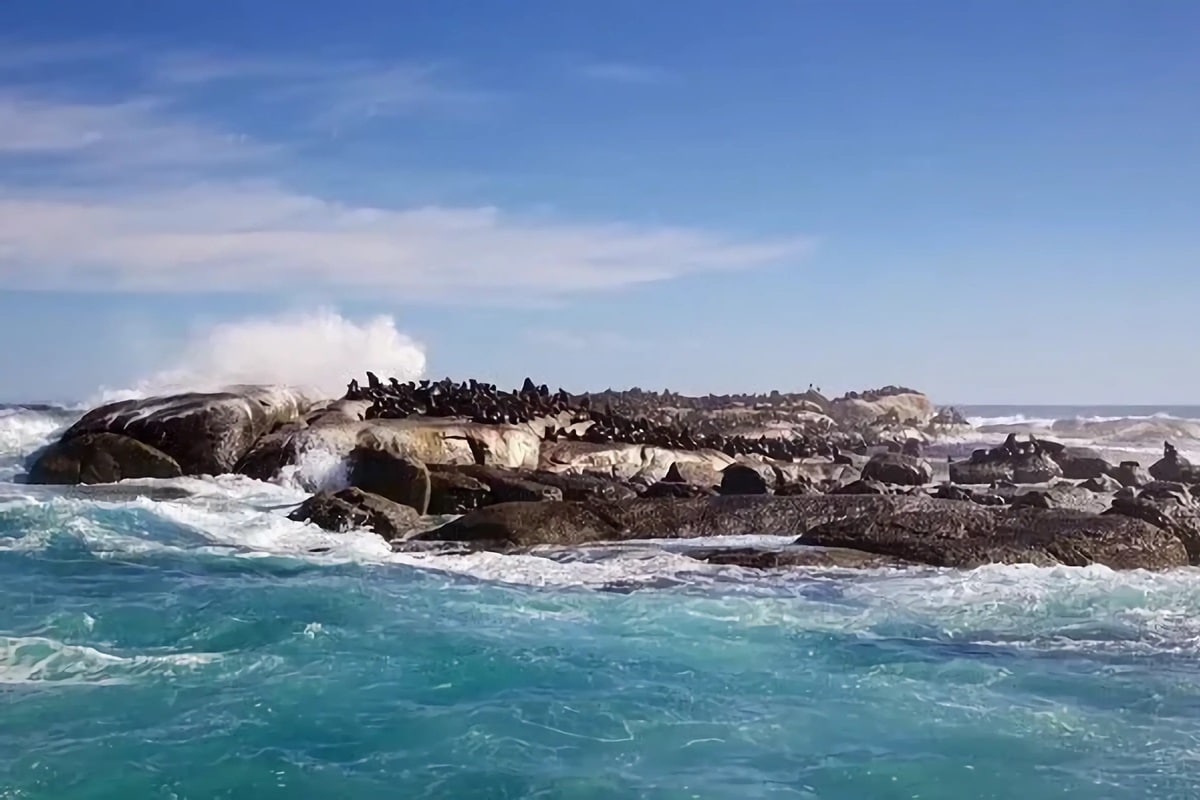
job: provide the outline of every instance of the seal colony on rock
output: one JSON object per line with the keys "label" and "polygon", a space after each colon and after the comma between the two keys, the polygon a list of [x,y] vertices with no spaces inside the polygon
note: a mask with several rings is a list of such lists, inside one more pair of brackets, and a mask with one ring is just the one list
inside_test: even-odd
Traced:
{"label": "seal colony on rock", "polygon": [[[292,518],[336,531],[366,527],[404,550],[446,541],[452,551],[517,549],[633,539],[760,534],[797,535],[795,547],[835,547],[866,553],[863,564],[888,561],[962,567],[997,561],[1159,568],[1200,563],[1200,507],[1195,500],[1200,474],[1169,442],[1148,475],[1136,461],[1112,465],[1094,451],[1031,436],[976,451],[966,460],[947,459],[950,481],[938,484],[933,465],[922,456],[922,434],[958,413],[940,412],[921,394],[895,386],[829,400],[817,393],[689,397],[638,390],[577,395],[526,379],[514,392],[478,380],[402,382],[367,373],[364,385],[352,380],[339,400],[318,400],[283,388],[241,387],[218,393],[177,395],[111,404],[89,412],[30,460],[28,482],[102,484],[124,480],[238,473],[266,481],[316,450],[343,461],[346,480],[291,511]],[[777,566],[814,561],[799,553],[746,553],[730,554],[736,564]],[[435,515],[464,515],[446,524]]]}
{"label": "seal colony on rock", "polygon": [[554,420],[544,428],[544,441],[566,440],[605,444],[617,442],[680,450],[714,450],[730,456],[757,455],[779,460],[791,460],[815,456],[830,456],[836,452],[832,433],[822,437],[801,434],[791,438],[761,436],[757,438],[693,431],[686,425],[655,423],[642,416],[626,416],[614,411],[609,401],[597,410],[591,395],[572,395],[560,388],[552,393],[546,384],[537,385],[528,377],[520,390],[502,391],[492,384],[469,380],[461,383],[450,380],[400,383],[395,377],[384,381],[369,371],[365,388],[356,380],[350,381],[344,400],[370,402],[365,414],[367,419],[404,419],[416,415],[465,418],[479,424],[519,424],[542,420]]}

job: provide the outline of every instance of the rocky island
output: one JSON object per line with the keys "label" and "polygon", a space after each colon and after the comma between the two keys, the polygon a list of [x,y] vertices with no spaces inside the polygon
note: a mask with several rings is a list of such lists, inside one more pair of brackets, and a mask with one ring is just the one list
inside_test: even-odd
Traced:
{"label": "rocky island", "polygon": [[314,451],[326,453],[345,464],[343,485],[324,488],[289,513],[333,532],[369,528],[397,549],[514,551],[632,540],[759,534],[793,537],[793,545],[775,549],[705,548],[690,553],[707,561],[773,569],[806,564],[869,566],[912,563],[966,568],[996,562],[1159,569],[1200,563],[1200,513],[1192,495],[1200,473],[1169,444],[1149,471],[1136,462],[1110,463],[1098,452],[1045,439],[1016,437],[948,462],[925,458],[926,443],[967,427],[954,409],[939,409],[920,391],[894,386],[827,399],[817,391],[696,397],[638,390],[574,394],[529,380],[512,392],[478,380],[402,382],[369,373],[337,399],[322,399],[288,388],[252,386],[119,402],[92,409],[28,462],[27,483],[102,484],[126,480],[235,473],[270,481]]}

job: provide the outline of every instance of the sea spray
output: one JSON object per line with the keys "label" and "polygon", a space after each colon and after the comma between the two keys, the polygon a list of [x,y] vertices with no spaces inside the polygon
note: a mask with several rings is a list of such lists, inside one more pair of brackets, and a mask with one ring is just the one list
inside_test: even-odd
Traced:
{"label": "sea spray", "polygon": [[426,358],[423,346],[397,329],[394,317],[380,316],[357,323],[328,308],[314,311],[222,322],[196,331],[168,361],[172,366],[143,378],[124,389],[102,389],[89,404],[188,391],[214,391],[238,384],[287,385],[307,390],[324,397],[341,397],[350,378],[368,370],[403,380],[417,379],[424,373]]}

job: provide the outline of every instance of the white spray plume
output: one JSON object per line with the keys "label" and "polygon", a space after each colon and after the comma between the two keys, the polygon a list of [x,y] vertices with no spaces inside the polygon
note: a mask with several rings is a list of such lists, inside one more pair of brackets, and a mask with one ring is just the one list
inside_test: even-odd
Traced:
{"label": "white spray plume", "polygon": [[138,381],[131,389],[101,391],[98,403],[183,391],[214,391],[237,384],[285,385],[307,390],[325,397],[341,397],[350,378],[360,379],[367,370],[402,380],[414,380],[424,373],[426,358],[422,345],[397,330],[394,318],[382,315],[361,323],[352,322],[333,310],[323,309],[311,312],[224,322],[196,332],[170,361],[174,366]]}

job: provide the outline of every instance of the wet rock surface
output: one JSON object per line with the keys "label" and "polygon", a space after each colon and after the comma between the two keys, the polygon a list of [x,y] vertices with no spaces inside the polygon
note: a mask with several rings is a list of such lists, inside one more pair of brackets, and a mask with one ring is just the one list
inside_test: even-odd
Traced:
{"label": "wet rock surface", "polygon": [[323,492],[308,499],[289,515],[291,520],[311,522],[328,531],[342,533],[356,529],[369,529],[389,541],[404,538],[419,526],[421,515],[413,508],[355,488],[350,488],[335,493]]}

